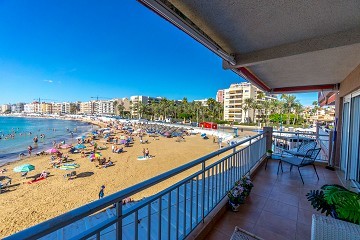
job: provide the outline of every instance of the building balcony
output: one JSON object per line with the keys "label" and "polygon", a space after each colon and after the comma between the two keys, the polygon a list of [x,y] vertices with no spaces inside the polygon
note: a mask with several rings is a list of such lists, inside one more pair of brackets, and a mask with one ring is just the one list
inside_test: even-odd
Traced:
{"label": "building balcony", "polygon": [[214,239],[230,239],[236,225],[245,230],[265,239],[276,239],[280,240],[299,239],[311,239],[311,235],[312,213],[320,214],[320,212],[314,210],[305,195],[311,190],[318,189],[325,184],[337,184],[342,185],[337,175],[337,173],[326,169],[323,165],[317,166],[317,170],[320,180],[318,181],[316,176],[312,167],[305,167],[300,169],[304,177],[305,185],[302,184],[298,171],[295,168],[291,173],[287,165],[284,169],[284,172],[277,174],[278,160],[269,160],[266,171],[262,165],[258,172],[254,174],[253,179],[254,187],[250,196],[246,199],[245,204],[241,205],[239,212],[232,212],[230,209],[226,208],[223,213],[213,225],[212,230],[207,234],[206,239],[210,240]]}
{"label": "building balcony", "polygon": [[[319,189],[323,184],[340,183],[336,173],[325,169],[323,164],[317,167],[320,180],[317,179],[311,167],[301,169],[306,184],[302,184],[298,171],[290,172],[288,167],[284,164],[284,172],[277,174],[278,160],[269,160],[266,171],[264,167],[266,149],[277,149],[276,133],[273,138],[269,128],[264,128],[264,132],[216,151],[177,168],[96,201],[10,236],[5,240],[18,239],[124,239],[191,239],[197,238],[214,239],[229,239],[236,225],[266,239],[309,239],[311,226],[311,216],[314,211],[304,195],[311,189]],[[238,179],[246,175],[251,175],[254,182],[254,187],[250,196],[237,213],[227,210],[227,193]],[[182,178],[171,186],[153,195],[136,202],[123,205],[123,200],[172,177],[187,172]],[[295,133],[298,140],[292,147],[296,147],[299,141],[299,133]],[[320,141],[317,136],[316,141]]]}

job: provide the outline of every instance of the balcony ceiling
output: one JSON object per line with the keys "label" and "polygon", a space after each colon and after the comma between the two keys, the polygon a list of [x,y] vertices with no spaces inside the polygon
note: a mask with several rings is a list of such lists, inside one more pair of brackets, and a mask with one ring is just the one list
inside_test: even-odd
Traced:
{"label": "balcony ceiling", "polygon": [[[160,0],[164,3],[170,3],[178,10],[176,14],[182,18],[183,13],[207,38],[211,40],[225,52],[235,57],[235,67],[224,60],[223,65],[224,69],[231,69],[267,91],[300,91],[326,89],[333,89],[335,84],[340,83],[354,68],[360,64],[360,0],[332,1],[328,0],[308,1],[258,1],[246,0],[242,1],[230,0],[167,0]],[[148,0],[138,0],[147,5]]]}

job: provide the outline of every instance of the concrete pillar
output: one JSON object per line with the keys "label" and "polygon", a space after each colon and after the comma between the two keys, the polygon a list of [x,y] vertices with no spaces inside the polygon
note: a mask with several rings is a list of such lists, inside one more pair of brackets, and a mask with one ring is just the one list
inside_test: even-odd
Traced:
{"label": "concrete pillar", "polygon": [[264,133],[266,138],[266,150],[272,149],[272,142],[273,128],[271,127],[264,127],[263,130]]}

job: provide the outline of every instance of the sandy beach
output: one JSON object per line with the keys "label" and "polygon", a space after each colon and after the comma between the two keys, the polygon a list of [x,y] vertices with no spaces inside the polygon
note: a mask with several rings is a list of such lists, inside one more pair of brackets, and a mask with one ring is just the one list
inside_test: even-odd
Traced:
{"label": "sandy beach", "polygon": [[[75,162],[81,166],[76,169],[77,177],[72,180],[65,179],[63,175],[71,171],[54,168],[49,164],[51,156],[47,155],[33,157],[12,163],[2,167],[7,169],[6,173],[0,174],[12,178],[12,186],[7,191],[0,194],[0,237],[3,237],[41,222],[98,199],[98,195],[101,185],[105,185],[105,196],[126,188],[194,160],[218,149],[218,144],[214,143],[212,138],[205,140],[198,135],[185,136],[185,142],[176,142],[176,138],[159,137],[157,141],[147,135],[142,138],[148,144],[140,144],[140,138],[135,136],[135,142],[129,147],[124,147],[124,152],[119,154],[111,152],[111,144],[106,144],[101,140],[97,140],[99,146],[107,146],[107,150],[101,150],[102,157],[111,158],[115,165],[107,168],[97,167],[98,161],[91,162],[88,157],[81,157],[81,154],[69,154],[71,163]],[[169,186],[183,175],[189,173],[184,173],[131,197],[136,200],[152,195]],[[20,173],[12,172],[13,167],[26,163],[34,165],[36,169],[28,173],[28,179],[22,178]],[[44,170],[50,172],[50,176],[43,180],[32,184],[26,184]],[[136,157],[142,155],[143,148],[148,148],[153,158],[143,161],[138,161]],[[61,150],[64,154],[68,150]],[[114,136],[120,136],[119,132]],[[91,151],[88,147],[85,151]]]}

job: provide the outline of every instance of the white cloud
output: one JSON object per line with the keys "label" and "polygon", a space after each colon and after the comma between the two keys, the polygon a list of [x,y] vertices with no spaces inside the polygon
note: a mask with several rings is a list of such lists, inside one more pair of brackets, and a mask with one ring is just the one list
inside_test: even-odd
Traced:
{"label": "white cloud", "polygon": [[52,80],[44,80],[44,82],[52,83],[54,81]]}

